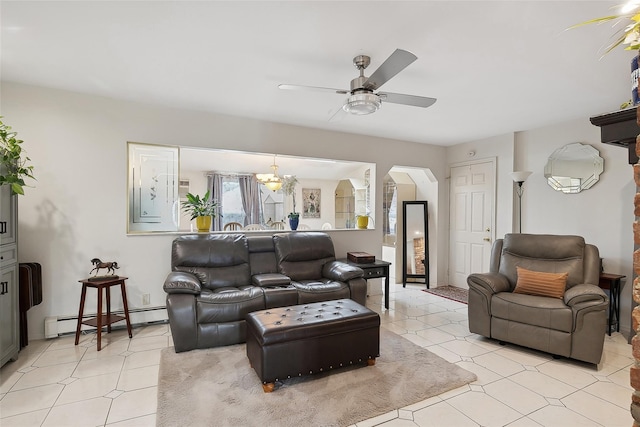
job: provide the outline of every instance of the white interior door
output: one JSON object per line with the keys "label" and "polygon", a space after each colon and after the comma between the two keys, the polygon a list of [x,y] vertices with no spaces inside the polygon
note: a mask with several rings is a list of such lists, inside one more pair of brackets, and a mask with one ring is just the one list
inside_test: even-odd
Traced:
{"label": "white interior door", "polygon": [[495,163],[491,161],[460,166],[452,167],[450,175],[450,226],[449,259],[449,284],[468,289],[466,278],[472,272],[488,272],[494,224]]}

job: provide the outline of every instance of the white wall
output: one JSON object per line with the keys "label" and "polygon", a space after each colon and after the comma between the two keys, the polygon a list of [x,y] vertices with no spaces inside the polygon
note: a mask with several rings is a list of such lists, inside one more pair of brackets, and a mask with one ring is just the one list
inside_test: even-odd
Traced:
{"label": "white wall", "polygon": [[[533,130],[523,131],[450,147],[447,151],[447,161],[449,165],[477,159],[496,157],[497,161],[496,239],[507,233],[517,231],[517,219],[515,215],[517,198],[513,181],[509,173],[515,170],[528,170],[533,172],[524,185],[524,193],[522,201],[522,232],[529,233],[572,234],[584,236],[586,241],[597,245],[604,260],[605,271],[628,276],[621,294],[621,332],[628,336],[630,332],[632,269],[633,237],[632,233],[633,213],[633,199],[635,192],[632,169],[627,160],[627,149],[600,143],[600,128],[593,125],[585,118]],[[575,141],[591,145],[598,150],[605,160],[604,171],[599,182],[589,189],[578,194],[565,194],[555,191],[547,185],[543,173],[548,157],[558,148]],[[475,151],[475,156],[469,158],[468,151]]]}
{"label": "white wall", "polygon": [[[126,213],[127,141],[172,145],[184,144],[193,147],[209,147],[359,161],[376,163],[376,218],[382,218],[381,200],[382,178],[394,164],[430,168],[439,183],[445,180],[445,148],[360,135],[331,132],[210,113],[164,108],[6,82],[2,82],[2,115],[25,142],[24,147],[32,160],[38,180],[19,201],[19,261],[24,262],[39,262],[43,265],[44,303],[29,309],[28,316],[30,337],[35,340],[44,336],[44,319],[48,316],[72,316],[77,314],[80,291],[79,279],[86,277],[91,267],[89,260],[94,257],[117,262],[122,266],[118,273],[129,277],[127,284],[130,309],[141,308],[142,295],[149,292],[152,306],[163,306],[165,299],[162,284],[170,268],[170,245],[174,235],[126,236]],[[366,251],[381,257],[382,232],[380,226],[375,230],[331,231],[338,256],[345,256],[347,251]],[[446,215],[446,211],[438,209],[438,216]],[[441,227],[437,236],[447,235]]]}
{"label": "white wall", "polygon": [[[448,166],[469,160],[468,151],[475,151],[474,159],[497,158],[496,237],[513,231],[514,186],[509,173],[514,169],[535,171],[526,183],[523,201],[523,232],[579,234],[599,246],[607,271],[631,276],[633,201],[635,190],[626,150],[599,143],[599,128],[591,125],[587,118],[540,129],[504,135],[447,148],[360,135],[331,132],[210,113],[163,108],[11,83],[3,82],[1,113],[18,134],[32,160],[38,180],[19,201],[19,262],[40,262],[43,266],[44,302],[28,310],[29,334],[33,340],[44,336],[43,319],[48,316],[72,316],[77,314],[80,291],[78,280],[86,276],[91,268],[89,260],[94,257],[117,261],[122,267],[119,273],[127,277],[130,308],[141,308],[142,294],[151,294],[151,306],[164,306],[162,284],[170,266],[170,244],[175,235],[126,236],[126,212],[127,141],[278,153],[293,155],[371,162],[376,164],[376,218],[382,218],[382,179],[395,164],[430,169],[438,186],[437,231],[431,242],[437,249],[437,284],[445,283],[448,247]],[[598,149],[605,160],[605,173],[593,188],[576,195],[557,194],[543,181],[542,172],[547,157],[557,148],[571,142],[589,143]],[[377,230],[331,231],[338,257],[349,251],[366,251],[381,257],[382,231],[376,220]],[[629,332],[631,281],[627,280],[623,291],[622,330]]]}
{"label": "white wall", "polygon": [[[627,275],[621,294],[621,331],[627,335],[631,332],[632,270],[633,238],[632,231],[635,189],[632,166],[628,164],[627,149],[600,143],[600,128],[592,125],[587,118],[530,131],[517,133],[515,149],[517,169],[534,171],[524,184],[522,232],[583,235],[587,242],[598,246],[606,272]],[[594,187],[576,194],[566,194],[555,191],[546,183],[543,173],[548,157],[558,148],[573,142],[589,144],[598,150],[604,159],[604,172]]]}

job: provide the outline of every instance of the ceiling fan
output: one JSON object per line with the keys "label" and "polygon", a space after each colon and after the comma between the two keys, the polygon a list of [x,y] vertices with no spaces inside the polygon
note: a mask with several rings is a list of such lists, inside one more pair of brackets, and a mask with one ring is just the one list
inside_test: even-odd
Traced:
{"label": "ceiling fan", "polygon": [[349,95],[342,107],[343,111],[357,115],[371,114],[379,109],[383,101],[393,103],[425,108],[434,104],[437,99],[419,96],[376,91],[385,83],[417,59],[413,53],[397,48],[370,77],[366,77],[363,72],[370,64],[370,57],[365,55],[358,55],[353,60],[353,64],[360,71],[360,76],[350,81],[350,90],[286,84],[280,84],[278,88],[289,90],[311,90],[337,93],[338,94]]}

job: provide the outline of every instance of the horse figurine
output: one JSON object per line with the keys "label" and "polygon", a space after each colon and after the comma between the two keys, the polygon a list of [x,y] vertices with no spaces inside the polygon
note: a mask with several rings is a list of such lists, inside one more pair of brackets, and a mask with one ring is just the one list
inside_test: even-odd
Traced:
{"label": "horse figurine", "polygon": [[96,272],[94,276],[97,276],[100,269],[107,269],[107,275],[109,275],[109,273],[115,273],[115,269],[119,269],[117,262],[102,262],[99,258],[95,258],[91,260],[92,265],[94,265],[94,268],[90,271],[89,276],[94,271]]}

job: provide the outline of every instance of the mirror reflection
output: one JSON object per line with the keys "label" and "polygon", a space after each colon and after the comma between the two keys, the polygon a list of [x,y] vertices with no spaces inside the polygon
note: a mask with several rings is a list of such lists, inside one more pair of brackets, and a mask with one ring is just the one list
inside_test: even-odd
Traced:
{"label": "mirror reflection", "polygon": [[424,283],[429,289],[429,284],[428,280],[429,274],[428,239],[427,216],[427,201],[404,201],[402,217],[403,219],[402,227],[403,245],[403,283]]}
{"label": "mirror reflection", "polygon": [[578,143],[573,143],[564,146],[555,151],[549,158],[544,170],[544,174],[548,184],[554,190],[569,194],[574,193],[578,193],[593,186],[598,180],[604,168],[604,159],[599,155],[599,151],[589,145]]}
{"label": "mirror reflection", "polygon": [[[172,211],[167,220],[151,231],[196,232],[195,221],[179,209],[180,203],[185,200],[188,193],[203,196],[208,190],[218,204],[218,216],[212,221],[211,232],[240,231],[356,229],[356,219],[360,214],[373,217],[375,174],[375,165],[370,163],[278,155],[270,153],[254,153],[226,150],[179,147],[179,177],[176,181],[177,196],[171,205]],[[134,216],[129,215],[129,232],[146,231],[137,229],[133,224]],[[145,147],[157,147],[160,151],[166,147],[145,144]],[[130,170],[130,187],[135,186],[131,182],[132,175]],[[374,221],[370,221],[369,228],[373,228]],[[297,227],[291,222],[296,217]],[[130,154],[134,144],[129,143]]]}

